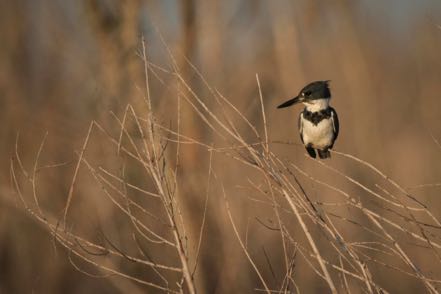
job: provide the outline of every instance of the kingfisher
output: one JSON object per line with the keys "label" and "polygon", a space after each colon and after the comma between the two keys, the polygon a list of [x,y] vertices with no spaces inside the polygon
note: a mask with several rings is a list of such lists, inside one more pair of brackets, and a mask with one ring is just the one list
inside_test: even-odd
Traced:
{"label": "kingfisher", "polygon": [[305,106],[304,110],[300,113],[298,121],[300,138],[308,153],[312,158],[316,158],[316,149],[320,159],[330,158],[331,155],[329,149],[332,149],[333,145],[339,134],[339,120],[336,112],[329,104],[331,97],[331,92],[329,86],[329,80],[325,81],[314,81],[303,87],[297,96],[281,104],[276,108],[283,108],[288,107],[297,103],[303,103]]}

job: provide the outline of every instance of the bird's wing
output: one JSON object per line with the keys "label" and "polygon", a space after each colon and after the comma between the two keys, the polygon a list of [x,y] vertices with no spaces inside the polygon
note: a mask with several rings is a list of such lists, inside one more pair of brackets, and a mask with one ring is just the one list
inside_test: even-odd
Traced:
{"label": "bird's wing", "polygon": [[298,122],[298,124],[300,136],[302,143],[304,143],[303,136],[303,113],[302,111],[299,115]]}
{"label": "bird's wing", "polygon": [[339,121],[338,116],[336,112],[332,107],[331,110],[331,119],[333,123],[334,137],[334,142],[337,138],[339,133]]}

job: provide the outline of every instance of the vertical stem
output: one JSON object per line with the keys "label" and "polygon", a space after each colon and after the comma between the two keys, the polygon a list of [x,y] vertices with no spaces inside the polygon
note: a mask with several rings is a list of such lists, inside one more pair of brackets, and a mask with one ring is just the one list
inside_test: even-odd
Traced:
{"label": "vertical stem", "polygon": [[327,282],[332,292],[333,293],[337,293],[337,291],[329,273],[316,245],[310,233],[308,228],[304,222],[296,206],[291,198],[288,193],[284,190],[283,189],[283,194],[287,200],[292,209],[296,216],[314,252],[315,253],[320,266],[325,276]]}

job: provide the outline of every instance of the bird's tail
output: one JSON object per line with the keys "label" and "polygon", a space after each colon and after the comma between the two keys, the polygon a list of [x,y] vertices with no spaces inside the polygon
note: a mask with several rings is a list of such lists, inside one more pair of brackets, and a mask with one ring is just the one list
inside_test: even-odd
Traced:
{"label": "bird's tail", "polygon": [[331,153],[330,153],[329,149],[326,149],[322,150],[318,149],[317,152],[318,150],[318,154],[320,158],[320,159],[324,159],[329,158],[331,157]]}

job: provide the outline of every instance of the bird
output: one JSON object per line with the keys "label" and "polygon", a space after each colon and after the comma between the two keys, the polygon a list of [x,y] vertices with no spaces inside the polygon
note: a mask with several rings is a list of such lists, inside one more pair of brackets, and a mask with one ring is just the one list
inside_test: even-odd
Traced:
{"label": "bird", "polygon": [[277,108],[284,108],[298,103],[302,103],[306,106],[299,115],[298,124],[300,134],[300,138],[305,147],[307,152],[312,158],[316,158],[316,149],[320,159],[325,159],[331,157],[330,149],[332,149],[339,133],[339,121],[336,110],[330,106],[331,92],[329,86],[329,80],[323,81],[315,81],[310,83],[303,87],[297,96],[279,105]]}

